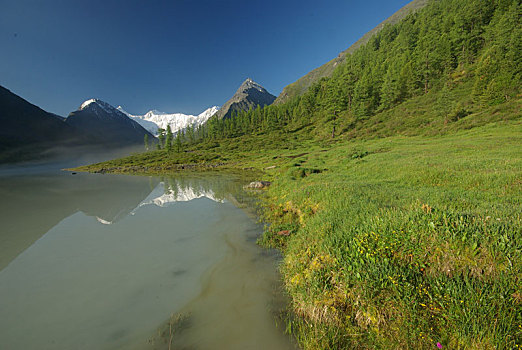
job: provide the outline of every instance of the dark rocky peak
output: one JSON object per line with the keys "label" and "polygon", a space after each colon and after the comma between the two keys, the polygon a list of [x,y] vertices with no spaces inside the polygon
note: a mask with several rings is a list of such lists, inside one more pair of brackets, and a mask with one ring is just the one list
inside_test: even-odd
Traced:
{"label": "dark rocky peak", "polygon": [[272,104],[276,97],[268,92],[264,87],[254,81],[250,78],[247,78],[240,86],[230,100],[227,101],[223,106],[215,115],[217,118],[227,118],[231,117],[233,112],[247,111],[251,108],[253,109],[259,106],[263,107]]}
{"label": "dark rocky peak", "polygon": [[254,81],[250,78],[247,78],[241,85],[237,91],[236,93],[244,92],[251,89],[254,89],[260,92],[268,92],[262,86]]}

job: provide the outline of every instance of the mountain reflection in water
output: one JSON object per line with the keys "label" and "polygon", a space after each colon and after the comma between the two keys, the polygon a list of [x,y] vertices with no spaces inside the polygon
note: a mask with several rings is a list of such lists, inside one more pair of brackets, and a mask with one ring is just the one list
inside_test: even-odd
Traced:
{"label": "mountain reflection in water", "polygon": [[72,349],[167,348],[164,339],[155,336],[171,315],[181,312],[188,315],[192,326],[176,336],[173,346],[207,349],[260,348],[287,349],[293,347],[288,339],[276,328],[273,313],[279,282],[274,253],[257,247],[254,242],[262,229],[240,206],[251,198],[241,190],[241,184],[231,178],[212,176],[168,178],[78,174],[59,175],[3,177],[0,186],[2,220],[0,224],[0,348]]}

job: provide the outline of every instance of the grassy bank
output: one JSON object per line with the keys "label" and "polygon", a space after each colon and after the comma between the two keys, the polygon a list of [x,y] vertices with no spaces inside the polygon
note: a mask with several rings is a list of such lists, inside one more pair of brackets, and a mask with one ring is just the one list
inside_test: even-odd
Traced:
{"label": "grassy bank", "polygon": [[436,348],[438,343],[446,349],[512,349],[522,345],[522,194],[522,122],[519,99],[488,107],[465,102],[466,115],[451,120],[429,109],[439,95],[434,93],[412,99],[396,108],[353,123],[348,115],[335,120],[340,134],[333,138],[328,120],[305,121],[273,132],[258,131],[252,134],[186,145],[182,152],[158,150],[75,169],[82,171],[115,173],[154,174],[198,170],[248,173],[273,183],[261,196],[267,229],[259,243],[282,249],[285,258],[280,270],[291,300],[294,317],[287,327],[305,349],[378,348],[425,349]]}
{"label": "grassy bank", "polygon": [[262,239],[263,244],[281,247],[285,255],[282,274],[298,317],[291,326],[304,348],[397,348],[406,349],[435,348],[438,342],[445,348],[510,349],[521,345],[522,327],[521,252],[522,172],[521,144],[522,126],[519,121],[500,125],[496,124],[439,137],[398,137],[346,143],[333,147],[326,152],[314,151],[285,163],[269,173],[274,183],[266,197],[266,220],[272,224]]}
{"label": "grassy bank", "polygon": [[[115,167],[116,172],[133,172],[136,168],[158,172],[185,164],[212,169],[265,169],[263,179],[274,182],[262,197],[265,220],[270,224],[260,243],[281,248],[285,256],[281,271],[296,317],[288,326],[303,348],[435,348],[438,342],[445,348],[500,349],[515,348],[521,344],[522,330],[521,250],[522,244],[522,172],[521,142],[522,126],[519,117],[490,123],[479,127],[444,133],[440,136],[396,136],[372,139],[339,140],[329,144],[299,139],[281,146],[282,136],[272,135],[273,144],[262,147],[260,138],[234,139],[212,147],[196,146],[188,152],[170,155],[168,159],[159,151],[82,168],[93,171]],[[242,149],[234,147],[242,141],[246,147]]]}

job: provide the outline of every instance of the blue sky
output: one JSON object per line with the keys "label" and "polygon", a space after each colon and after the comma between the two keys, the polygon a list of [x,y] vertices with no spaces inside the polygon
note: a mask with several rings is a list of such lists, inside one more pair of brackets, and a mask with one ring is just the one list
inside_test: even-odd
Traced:
{"label": "blue sky", "polygon": [[333,58],[390,15],[410,1],[406,0],[337,1],[331,0],[271,1],[244,0],[240,1],[181,1],[129,0],[123,1],[39,0],[0,0],[0,84],[34,104],[48,111],[64,116],[76,109],[86,99],[99,98],[115,106],[121,105],[130,113],[141,114],[151,109],[163,111],[196,114],[213,105],[222,105],[248,76],[262,85],[274,95],[278,95],[283,88],[308,72]]}

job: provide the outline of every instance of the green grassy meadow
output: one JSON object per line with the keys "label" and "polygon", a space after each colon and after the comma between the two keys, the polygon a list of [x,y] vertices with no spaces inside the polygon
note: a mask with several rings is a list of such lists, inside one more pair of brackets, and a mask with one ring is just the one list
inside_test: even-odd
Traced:
{"label": "green grassy meadow", "polygon": [[[272,185],[260,195],[262,218],[267,224],[265,233],[259,240],[260,244],[281,249],[285,257],[281,267],[282,277],[291,301],[287,329],[304,349],[433,349],[440,345],[448,349],[513,349],[522,345],[522,189],[522,126],[519,100],[478,110],[449,124],[428,110],[415,113],[411,111],[427,104],[425,100],[412,100],[387,113],[386,118],[379,114],[361,123],[357,135],[347,131],[332,139],[330,135],[313,138],[319,124],[312,123],[280,131],[205,142],[186,146],[183,152],[153,151],[113,161],[82,167],[77,170],[122,173],[163,173],[175,171],[257,171],[260,179],[271,181]],[[377,135],[382,119],[386,119],[385,134]]]}
{"label": "green grassy meadow", "polygon": [[326,152],[317,150],[282,164],[266,177],[275,181],[265,199],[265,218],[270,224],[261,241],[264,245],[280,247],[286,256],[281,270],[297,316],[290,326],[304,348],[316,349],[371,348],[423,349],[436,348],[437,342],[448,349],[511,349],[521,345],[522,327],[521,249],[522,175],[521,141],[522,126],[519,120],[500,124],[495,123],[479,128],[436,137],[395,137],[347,143],[333,147]]}

